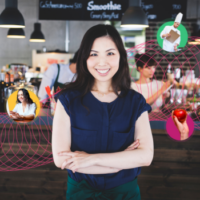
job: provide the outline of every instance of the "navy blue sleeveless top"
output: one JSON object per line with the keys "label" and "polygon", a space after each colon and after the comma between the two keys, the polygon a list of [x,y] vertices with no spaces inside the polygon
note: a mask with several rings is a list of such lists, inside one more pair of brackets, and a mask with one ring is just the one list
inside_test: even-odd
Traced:
{"label": "navy blue sleeveless top", "polygon": [[[126,92],[121,90],[121,94],[126,95],[123,97],[119,97],[110,103],[99,101],[90,91],[83,97],[83,104],[90,110],[88,111],[81,103],[81,98],[73,98],[81,94],[79,91],[65,91],[64,93],[56,95],[64,107],[66,112],[70,116],[71,126],[71,151],[83,151],[91,154],[98,153],[106,153],[119,152],[124,150],[134,142],[134,134],[136,121],[141,114],[146,111],[150,112],[151,108],[142,95],[134,90],[130,89]],[[137,168],[121,170],[117,173],[93,175],[91,174],[84,174],[76,172],[74,173],[70,170],[67,169],[69,177],[78,182],[86,180],[89,185],[95,189],[104,190],[113,188],[131,181],[135,179],[141,171],[141,167]]]}

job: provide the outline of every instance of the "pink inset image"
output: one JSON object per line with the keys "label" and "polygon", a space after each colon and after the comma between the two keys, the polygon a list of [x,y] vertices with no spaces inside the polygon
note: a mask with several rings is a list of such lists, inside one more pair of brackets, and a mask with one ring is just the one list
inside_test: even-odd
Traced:
{"label": "pink inset image", "polygon": [[[171,138],[176,139],[174,140],[182,141],[188,139],[192,134],[194,130],[194,123],[190,116],[187,113],[187,116],[185,120],[181,119],[177,114],[178,118],[176,116],[174,113],[174,111],[172,111],[172,113],[171,117],[167,120],[166,127],[167,132]],[[182,110],[182,112],[187,112],[183,110]],[[176,110],[175,111],[176,113]]]}

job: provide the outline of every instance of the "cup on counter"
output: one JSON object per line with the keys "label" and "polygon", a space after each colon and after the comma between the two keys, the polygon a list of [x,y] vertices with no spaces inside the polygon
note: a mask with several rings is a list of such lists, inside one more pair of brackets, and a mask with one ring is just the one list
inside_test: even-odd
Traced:
{"label": "cup on counter", "polygon": [[181,104],[182,102],[182,93],[183,93],[182,89],[176,89],[176,104]]}
{"label": "cup on counter", "polygon": [[186,103],[186,99],[188,92],[188,90],[186,89],[183,90],[182,98],[182,102],[185,104]]}
{"label": "cup on counter", "polygon": [[170,90],[171,96],[170,103],[174,103],[174,102],[176,95],[176,89],[172,89]]}

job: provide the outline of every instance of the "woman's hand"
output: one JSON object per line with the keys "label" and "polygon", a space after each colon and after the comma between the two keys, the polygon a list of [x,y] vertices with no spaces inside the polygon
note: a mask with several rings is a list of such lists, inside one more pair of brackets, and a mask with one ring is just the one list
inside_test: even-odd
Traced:
{"label": "woman's hand", "polygon": [[10,113],[10,118],[12,119],[16,119],[18,118],[14,115],[11,115]]}
{"label": "woman's hand", "polygon": [[60,156],[70,156],[71,158],[65,160],[61,167],[61,169],[67,168],[74,172],[75,173],[79,168],[83,168],[92,166],[96,164],[96,155],[94,154],[89,154],[85,152],[80,151],[76,151],[74,152],[61,152],[57,154]]}
{"label": "woman's hand", "polygon": [[24,119],[24,116],[20,115],[18,115],[20,114],[12,111],[10,111],[10,117],[13,119]]}
{"label": "woman's hand", "polygon": [[17,113],[13,111],[9,111],[11,115],[16,115]]}
{"label": "woman's hand", "polygon": [[172,119],[180,134],[180,140],[184,140],[188,138],[189,136],[189,129],[187,123],[187,115],[185,121],[182,123],[178,121],[177,117],[173,115],[174,111],[172,111]]}
{"label": "woman's hand", "polygon": [[170,92],[168,90],[167,92],[162,94],[162,98],[165,99],[169,97],[170,96]]}
{"label": "woman's hand", "polygon": [[123,151],[128,151],[132,150],[137,149],[140,144],[138,138],[137,140],[133,142],[130,146],[129,146]]}

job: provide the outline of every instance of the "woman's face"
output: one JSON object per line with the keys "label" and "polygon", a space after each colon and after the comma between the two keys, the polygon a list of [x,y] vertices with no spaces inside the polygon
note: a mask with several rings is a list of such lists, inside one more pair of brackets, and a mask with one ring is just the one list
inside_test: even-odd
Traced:
{"label": "woman's face", "polygon": [[94,42],[91,49],[90,55],[87,60],[87,67],[89,71],[96,80],[101,81],[108,81],[112,80],[112,78],[118,70],[119,68],[120,55],[118,50],[115,44],[112,39],[108,36],[102,36],[104,37],[96,38]]}
{"label": "woman's face", "polygon": [[144,66],[142,69],[140,66],[138,70],[144,78],[153,78],[153,76],[155,72],[155,66],[150,66],[144,65]]}
{"label": "woman's face", "polygon": [[21,103],[25,101],[24,96],[22,91],[19,91],[18,94],[18,98]]}

